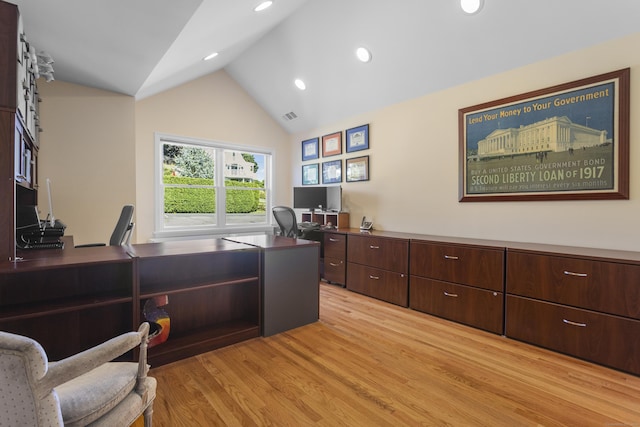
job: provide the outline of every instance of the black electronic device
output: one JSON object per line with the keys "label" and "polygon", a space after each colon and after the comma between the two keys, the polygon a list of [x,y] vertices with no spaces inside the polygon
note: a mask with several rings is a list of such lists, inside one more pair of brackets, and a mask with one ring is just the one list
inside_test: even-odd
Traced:
{"label": "black electronic device", "polygon": [[327,203],[327,187],[315,186],[317,187],[294,187],[293,198],[294,202],[293,207],[297,209],[308,209],[312,211],[316,209],[322,210],[326,209]]}
{"label": "black electronic device", "polygon": [[39,217],[37,206],[29,205],[18,205],[16,215],[16,244],[19,249],[43,249],[62,248],[64,245],[60,239],[63,235],[66,228],[65,224],[58,220],[50,221],[51,220],[42,221]]}
{"label": "black electronic device", "polygon": [[293,195],[294,201],[293,207],[297,209],[308,209],[312,211],[317,209],[335,212],[340,212],[342,209],[342,186],[336,186],[294,187],[294,191]]}

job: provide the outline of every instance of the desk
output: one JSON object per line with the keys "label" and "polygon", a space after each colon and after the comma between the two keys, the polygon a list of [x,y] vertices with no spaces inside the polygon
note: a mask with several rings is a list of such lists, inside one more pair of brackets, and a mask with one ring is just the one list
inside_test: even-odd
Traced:
{"label": "desk", "polygon": [[269,336],[317,321],[319,317],[319,283],[320,243],[301,239],[297,239],[268,235],[225,238],[229,240],[261,248],[262,332],[262,336]]}
{"label": "desk", "polygon": [[22,262],[0,262],[0,329],[32,337],[41,343],[48,355],[55,360],[77,353],[122,333],[134,330],[143,319],[141,309],[147,299],[157,296],[169,295],[167,310],[171,318],[171,332],[167,341],[149,350],[149,360],[155,366],[262,335],[268,336],[294,327],[317,321],[319,310],[319,246],[317,242],[273,236],[261,235],[224,239],[211,239],[116,246],[74,248],[72,237],[65,237],[65,249],[21,251]]}

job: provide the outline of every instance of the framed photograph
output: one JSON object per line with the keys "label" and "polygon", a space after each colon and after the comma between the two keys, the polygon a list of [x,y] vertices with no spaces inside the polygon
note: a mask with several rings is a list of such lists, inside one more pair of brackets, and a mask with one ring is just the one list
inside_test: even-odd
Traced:
{"label": "framed photograph", "polygon": [[369,125],[367,124],[361,126],[349,129],[345,131],[346,147],[346,152],[348,153],[368,149],[369,147]]}
{"label": "framed photograph", "polygon": [[458,110],[459,138],[459,202],[507,201],[629,199],[629,187],[630,69],[627,68]]}
{"label": "framed photograph", "polygon": [[322,156],[327,157],[342,154],[342,131],[329,134],[322,137]]}
{"label": "framed photograph", "polygon": [[350,182],[365,181],[369,180],[369,156],[361,156],[363,157],[352,158],[346,160],[346,182]]}
{"label": "framed photograph", "polygon": [[302,161],[310,160],[319,158],[319,138],[315,138],[303,141],[301,144],[302,148]]}
{"label": "framed photograph", "polygon": [[315,185],[319,184],[319,166],[318,162],[313,164],[303,165],[302,168],[302,185]]}
{"label": "framed photograph", "polygon": [[333,160],[335,161],[322,162],[322,183],[325,184],[339,183],[342,182],[342,160]]}

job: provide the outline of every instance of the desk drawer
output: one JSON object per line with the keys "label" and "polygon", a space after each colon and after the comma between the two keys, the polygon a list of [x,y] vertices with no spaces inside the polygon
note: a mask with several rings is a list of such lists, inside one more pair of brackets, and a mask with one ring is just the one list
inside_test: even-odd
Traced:
{"label": "desk drawer", "polygon": [[503,334],[503,293],[440,281],[410,276],[410,308],[499,334]]}
{"label": "desk drawer", "polygon": [[324,237],[324,258],[332,258],[344,260],[346,257],[346,243],[347,237],[343,234],[331,233],[325,232]]}
{"label": "desk drawer", "polygon": [[348,235],[347,258],[349,263],[354,263],[376,267],[382,269],[406,274],[408,271],[408,261],[409,241],[404,239],[387,238],[353,235]]}
{"label": "desk drawer", "polygon": [[518,295],[628,317],[640,319],[640,266],[615,262],[597,261],[553,255],[547,255],[513,251],[507,251],[507,293]]}
{"label": "desk drawer", "polygon": [[352,263],[348,263],[347,274],[347,289],[357,292],[392,303],[406,307],[408,306],[408,275],[401,273],[388,271]]}
{"label": "desk drawer", "polygon": [[506,302],[506,336],[594,362],[638,375],[640,374],[640,339],[640,321],[540,301],[509,295]]}
{"label": "desk drawer", "polygon": [[324,269],[323,278],[328,281],[334,283],[344,285],[346,276],[346,264],[344,259],[329,258],[325,257],[324,260]]}
{"label": "desk drawer", "polygon": [[440,280],[468,285],[496,291],[503,292],[504,286],[504,250],[473,247],[461,245],[438,244],[429,242],[412,241],[411,246],[410,273],[415,275]]}

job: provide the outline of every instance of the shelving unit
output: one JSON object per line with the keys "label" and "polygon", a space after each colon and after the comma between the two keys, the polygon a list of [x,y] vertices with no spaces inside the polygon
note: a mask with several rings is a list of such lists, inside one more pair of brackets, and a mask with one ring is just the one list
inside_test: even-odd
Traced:
{"label": "shelving unit", "polygon": [[313,222],[320,224],[321,226],[325,226],[329,224],[340,229],[343,228],[348,228],[350,219],[348,212],[329,212],[315,211],[313,212],[303,212],[301,215],[302,221]]}
{"label": "shelving unit", "polygon": [[164,295],[168,296],[168,304],[163,308],[170,316],[170,333],[167,341],[149,349],[149,360],[155,366],[255,337],[260,336],[260,250],[256,248],[220,239],[191,241],[187,246],[184,242],[151,243],[132,246],[132,252],[138,274],[139,298],[138,321],[145,321],[141,316],[142,307],[147,299]]}
{"label": "shelving unit", "polygon": [[39,146],[39,134],[40,130],[38,112],[39,99],[32,54],[36,50],[27,40],[17,6],[0,0],[0,78],[0,233],[3,237],[0,241],[0,261],[14,261],[15,254],[16,205],[37,205],[37,162]]}
{"label": "shelving unit", "polygon": [[133,321],[134,287],[134,268],[132,260],[122,247],[104,247],[81,250],[74,249],[71,242],[69,250],[54,253],[45,250],[32,252],[28,261],[18,262],[14,264],[5,263],[0,266],[0,330],[28,336],[38,341],[53,360],[70,356],[130,330],[134,327]]}

